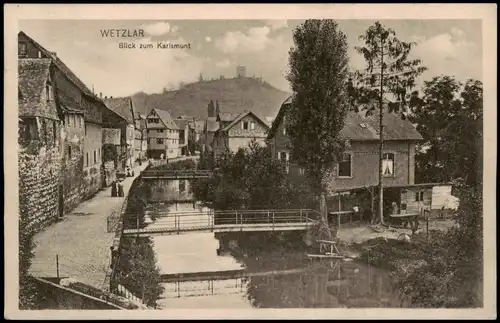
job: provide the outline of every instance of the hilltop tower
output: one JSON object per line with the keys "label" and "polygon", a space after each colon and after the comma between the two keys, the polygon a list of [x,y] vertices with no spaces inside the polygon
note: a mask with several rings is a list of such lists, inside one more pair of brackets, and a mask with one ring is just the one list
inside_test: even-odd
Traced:
{"label": "hilltop tower", "polygon": [[246,66],[245,66],[240,65],[236,67],[236,70],[237,78],[241,78],[246,77]]}

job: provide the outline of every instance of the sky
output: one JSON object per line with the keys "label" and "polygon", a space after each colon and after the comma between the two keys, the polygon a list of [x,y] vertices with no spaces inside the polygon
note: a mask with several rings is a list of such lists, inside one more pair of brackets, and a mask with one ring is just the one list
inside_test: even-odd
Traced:
{"label": "sky", "polygon": [[[288,68],[288,51],[293,45],[293,30],[304,20],[20,20],[19,28],[46,48],[56,53],[89,88],[108,96],[127,96],[138,92],[159,93],[165,88],[174,90],[181,82],[188,83],[198,80],[200,73],[204,79],[217,78],[223,74],[227,79],[236,76],[236,65],[246,66],[247,75],[260,77],[279,89],[290,92],[289,85],[285,78]],[[379,20],[382,24],[395,30],[397,37],[404,41],[415,41],[418,45],[411,51],[412,58],[420,58],[428,70],[418,80],[420,85],[424,81],[443,74],[455,76],[460,82],[470,78],[482,80],[482,37],[481,20],[440,20]],[[358,38],[375,20],[337,20],[340,28],[347,36],[349,45],[350,69],[364,69],[364,59],[353,49],[360,44]],[[108,29],[144,30],[144,36],[125,38],[102,37],[102,30]],[[119,49],[120,42],[140,44],[153,44],[153,48]],[[177,48],[157,49],[157,42],[177,44],[189,44],[189,48]]]}

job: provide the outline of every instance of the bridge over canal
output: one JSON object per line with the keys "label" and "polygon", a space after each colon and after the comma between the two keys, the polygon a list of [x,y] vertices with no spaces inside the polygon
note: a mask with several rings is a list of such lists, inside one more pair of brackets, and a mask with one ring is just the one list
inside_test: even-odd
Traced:
{"label": "bridge over canal", "polygon": [[[288,231],[297,231],[306,230],[319,218],[320,214],[316,210],[310,209],[270,209],[268,210],[238,210],[198,212],[158,213],[153,214],[154,220],[144,228],[139,228],[139,222],[137,228],[124,230],[124,235],[147,236],[156,236],[178,234],[183,234],[193,232],[212,232],[216,233],[237,232]],[[136,214],[124,215],[136,218]]]}
{"label": "bridge over canal", "polygon": [[176,180],[199,179],[210,178],[213,174],[213,170],[195,170],[197,169],[189,170],[167,170],[149,169],[141,172],[142,179],[159,179]]}

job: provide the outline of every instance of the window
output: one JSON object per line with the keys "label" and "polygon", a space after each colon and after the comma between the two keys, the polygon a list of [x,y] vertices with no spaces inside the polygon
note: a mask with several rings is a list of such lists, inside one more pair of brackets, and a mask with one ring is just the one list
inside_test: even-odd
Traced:
{"label": "window", "polygon": [[387,153],[383,155],[382,168],[383,166],[383,175],[386,176],[394,176],[394,154],[392,153]]}
{"label": "window", "polygon": [[285,119],[286,119],[284,116],[282,125],[283,135],[286,135],[286,126]]}
{"label": "window", "polygon": [[157,138],[156,141],[157,144],[163,144],[163,139],[161,138]]}
{"label": "window", "polygon": [[94,164],[97,163],[97,152],[95,149],[93,152],[94,162]]}
{"label": "window", "polygon": [[83,117],[81,117],[80,116],[79,121],[80,128],[82,128],[83,124]]}
{"label": "window", "polygon": [[419,202],[423,201],[423,197],[424,193],[423,195],[424,192],[422,191],[420,192],[416,192],[415,201]]}
{"label": "window", "polygon": [[36,118],[23,118],[21,122],[19,122],[19,144],[22,145],[27,145],[33,140],[37,139],[37,125]]}
{"label": "window", "polygon": [[349,153],[344,153],[343,158],[338,164],[338,176],[341,177],[352,177],[352,171],[351,173],[352,163],[352,155]]}
{"label": "window", "polygon": [[250,124],[250,129],[253,130],[255,129],[255,124],[256,123],[252,122]]}
{"label": "window", "polygon": [[52,87],[50,83],[47,83],[46,86],[46,93],[47,101],[51,101],[53,100]]}
{"label": "window", "polygon": [[146,139],[148,144],[150,143],[150,138],[148,138]]}
{"label": "window", "polygon": [[18,45],[18,53],[19,57],[27,57],[27,44],[24,42],[19,42]]}
{"label": "window", "polygon": [[98,151],[98,161],[102,160],[101,159],[101,148],[99,148]]}
{"label": "window", "polygon": [[87,151],[86,156],[86,166],[89,166],[89,154]]}
{"label": "window", "polygon": [[84,128],[85,132],[85,136],[87,133],[87,126],[86,124]]}
{"label": "window", "polygon": [[180,192],[184,192],[186,189],[186,185],[185,180],[180,180],[179,183],[179,190]]}
{"label": "window", "polygon": [[249,128],[249,123],[248,121],[244,121],[240,124],[242,125],[242,129],[244,130],[248,130]]}
{"label": "window", "polygon": [[299,175],[303,176],[305,173],[305,169],[303,168],[299,168]]}
{"label": "window", "polygon": [[159,133],[163,133],[164,131],[164,129],[158,129],[157,132]]}
{"label": "window", "polygon": [[68,158],[71,159],[72,157],[72,150],[71,146],[68,146]]}
{"label": "window", "polygon": [[54,146],[58,145],[57,144],[57,125],[56,121],[53,121],[53,134]]}
{"label": "window", "polygon": [[75,126],[76,126],[76,118],[77,116],[73,114],[71,116],[72,121],[72,125]]}

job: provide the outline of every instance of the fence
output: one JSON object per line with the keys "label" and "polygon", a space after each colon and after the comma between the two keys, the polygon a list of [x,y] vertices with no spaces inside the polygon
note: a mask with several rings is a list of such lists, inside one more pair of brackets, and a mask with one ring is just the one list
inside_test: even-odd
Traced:
{"label": "fence", "polygon": [[138,302],[143,303],[142,299],[136,296],[122,285],[118,283],[116,286],[116,291],[115,289],[116,294],[124,297],[131,300]]}

